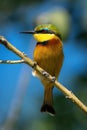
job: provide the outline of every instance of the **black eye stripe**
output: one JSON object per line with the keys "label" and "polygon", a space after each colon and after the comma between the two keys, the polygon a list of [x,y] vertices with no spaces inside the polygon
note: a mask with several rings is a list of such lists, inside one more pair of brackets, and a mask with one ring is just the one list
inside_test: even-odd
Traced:
{"label": "black eye stripe", "polygon": [[45,34],[46,33],[55,34],[53,31],[49,30],[38,30],[40,31],[36,31],[36,33],[41,33]]}
{"label": "black eye stripe", "polygon": [[57,35],[54,31],[42,29],[43,30],[35,31],[36,33],[49,34],[54,34],[60,38],[62,40],[61,36],[58,32]]}
{"label": "black eye stripe", "polygon": [[61,40],[62,40],[62,36],[60,34],[56,34],[56,37],[57,35],[60,39]]}

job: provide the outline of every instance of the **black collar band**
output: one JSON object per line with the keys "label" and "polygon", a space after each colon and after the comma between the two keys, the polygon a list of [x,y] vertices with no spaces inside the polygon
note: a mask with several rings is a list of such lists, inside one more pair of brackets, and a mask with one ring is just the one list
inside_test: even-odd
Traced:
{"label": "black collar band", "polygon": [[37,42],[37,45],[43,45],[44,46],[48,44],[48,41],[43,41],[45,42]]}

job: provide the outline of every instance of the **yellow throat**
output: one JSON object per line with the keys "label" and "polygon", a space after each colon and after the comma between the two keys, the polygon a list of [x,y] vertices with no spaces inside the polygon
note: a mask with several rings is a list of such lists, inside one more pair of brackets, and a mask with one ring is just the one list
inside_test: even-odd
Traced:
{"label": "yellow throat", "polygon": [[38,33],[40,34],[34,34],[34,38],[39,42],[42,42],[47,41],[53,39],[58,39],[58,37],[54,34],[44,34]]}

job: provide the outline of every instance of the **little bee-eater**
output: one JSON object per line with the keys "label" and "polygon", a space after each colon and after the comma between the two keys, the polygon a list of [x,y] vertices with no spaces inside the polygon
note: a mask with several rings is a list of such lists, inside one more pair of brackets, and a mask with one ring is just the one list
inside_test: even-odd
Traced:
{"label": "little bee-eater", "polygon": [[[34,60],[35,61],[36,61],[38,65],[44,69],[46,71],[57,79],[58,77],[62,66],[64,54],[63,56],[63,48],[61,36],[58,29],[53,25],[51,24],[41,24],[43,25],[39,25],[33,30],[35,31],[31,31],[21,32],[24,33],[29,34],[33,34],[33,35],[37,42],[36,46],[34,50],[34,56],[33,54]],[[43,104],[41,108],[41,112],[47,112],[51,115],[55,115],[55,111],[53,107],[53,98],[52,93],[53,87],[53,83],[44,79],[41,78],[41,81],[44,87],[44,100]],[[38,74],[39,73],[35,72],[36,76],[38,76]]]}

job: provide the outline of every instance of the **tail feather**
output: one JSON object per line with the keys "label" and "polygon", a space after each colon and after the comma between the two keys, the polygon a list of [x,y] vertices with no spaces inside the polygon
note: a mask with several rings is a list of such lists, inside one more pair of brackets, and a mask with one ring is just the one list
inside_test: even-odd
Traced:
{"label": "tail feather", "polygon": [[52,116],[55,116],[55,111],[53,107],[47,104],[43,104],[41,108],[41,112],[46,112]]}
{"label": "tail feather", "polygon": [[44,100],[43,104],[41,108],[41,112],[46,112],[51,115],[54,116],[55,115],[55,111],[52,105],[53,105],[53,101],[52,88],[53,88],[52,85],[50,86],[45,86],[44,99]]}

